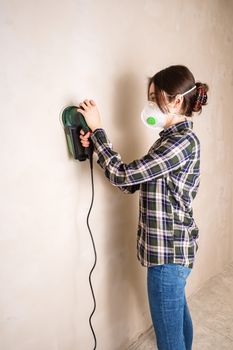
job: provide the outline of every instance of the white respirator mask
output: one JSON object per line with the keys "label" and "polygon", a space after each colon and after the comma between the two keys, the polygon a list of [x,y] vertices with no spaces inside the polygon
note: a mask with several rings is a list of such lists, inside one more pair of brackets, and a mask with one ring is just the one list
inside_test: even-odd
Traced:
{"label": "white respirator mask", "polygon": [[[164,128],[166,124],[168,114],[170,116],[175,116],[179,115],[175,113],[166,112],[168,113],[163,113],[155,102],[151,101],[147,101],[147,102],[144,108],[141,113],[141,118],[143,123],[148,127],[153,129],[160,128]],[[182,94],[178,95],[183,96],[190,92],[196,88],[196,86],[194,86],[194,87]]]}

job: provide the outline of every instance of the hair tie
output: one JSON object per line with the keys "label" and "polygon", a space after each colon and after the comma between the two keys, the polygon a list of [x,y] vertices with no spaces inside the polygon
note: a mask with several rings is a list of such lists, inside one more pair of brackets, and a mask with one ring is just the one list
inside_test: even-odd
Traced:
{"label": "hair tie", "polygon": [[205,87],[202,85],[201,85],[197,87],[197,103],[203,105],[207,102],[207,93]]}

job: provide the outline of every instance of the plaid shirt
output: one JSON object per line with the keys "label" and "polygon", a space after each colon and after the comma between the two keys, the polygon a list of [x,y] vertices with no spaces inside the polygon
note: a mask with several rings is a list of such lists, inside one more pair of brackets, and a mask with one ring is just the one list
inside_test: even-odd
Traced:
{"label": "plaid shirt", "polygon": [[197,137],[192,130],[194,122],[187,120],[171,126],[160,132],[160,137],[145,156],[128,164],[123,163],[119,154],[114,151],[103,129],[96,129],[91,138],[98,156],[98,163],[105,170],[105,174],[111,183],[127,193],[133,193],[140,189],[139,216],[137,243],[137,256],[143,266],[172,263],[179,264],[192,268],[197,249],[198,229],[193,218],[192,201],[196,195],[200,181],[200,145]]}

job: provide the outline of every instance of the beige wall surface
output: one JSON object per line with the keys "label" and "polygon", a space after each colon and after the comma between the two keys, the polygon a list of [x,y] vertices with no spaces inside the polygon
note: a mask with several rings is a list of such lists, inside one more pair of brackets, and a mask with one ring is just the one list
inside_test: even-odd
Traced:
{"label": "beige wall surface", "polygon": [[[146,100],[147,77],[172,64],[183,64],[189,67],[196,79],[208,83],[210,87],[209,102],[202,115],[194,117],[194,129],[201,142],[201,164],[202,176],[200,190],[194,202],[194,214],[200,229],[199,250],[196,263],[187,285],[187,294],[195,293],[211,276],[222,270],[223,266],[233,259],[232,219],[233,209],[232,153],[233,145],[232,97],[233,85],[232,49],[233,31],[232,23],[233,2],[225,0],[162,0],[62,0],[58,1],[48,0],[0,0],[1,33],[0,77],[1,121],[0,133],[1,153],[0,306],[0,349],[5,350],[86,350],[94,348],[88,321],[93,305],[88,280],[94,257],[91,242],[85,221],[91,198],[89,162],[77,163],[69,159],[63,130],[59,121],[60,112],[64,106],[92,97],[100,108],[104,127],[115,148],[126,162],[144,154],[159,135],[145,128],[140,120],[140,113]],[[136,257],[136,235],[138,211],[138,194],[126,195],[109,184],[95,160],[95,201],[90,221],[98,253],[98,262],[93,274],[93,283],[98,306],[92,321],[98,338],[98,350],[122,350],[151,325],[146,293],[146,269],[141,267]]]}

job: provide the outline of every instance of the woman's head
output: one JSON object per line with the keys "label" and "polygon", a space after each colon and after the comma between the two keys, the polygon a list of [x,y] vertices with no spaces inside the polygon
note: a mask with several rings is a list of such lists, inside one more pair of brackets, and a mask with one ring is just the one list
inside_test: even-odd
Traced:
{"label": "woman's head", "polygon": [[[200,82],[195,82],[194,76],[187,67],[180,65],[174,65],[162,70],[149,79],[148,86],[148,99],[156,102],[162,112],[177,112],[180,114],[187,116],[192,116],[194,111],[201,113],[203,104],[204,106],[207,102],[208,85]],[[191,88],[196,87],[195,90]]]}

